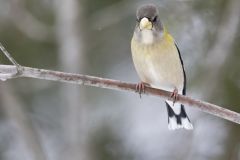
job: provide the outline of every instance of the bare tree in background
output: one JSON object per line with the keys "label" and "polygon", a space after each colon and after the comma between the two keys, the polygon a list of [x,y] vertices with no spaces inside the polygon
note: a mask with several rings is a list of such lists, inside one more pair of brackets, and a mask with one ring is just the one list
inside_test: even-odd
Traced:
{"label": "bare tree in background", "polygon": [[[59,49],[59,63],[61,70],[79,73],[77,72],[83,71],[84,65],[83,45],[82,44],[80,27],[78,23],[81,19],[81,11],[79,11],[80,6],[77,0],[56,0],[54,1],[56,16],[56,30],[57,28],[56,36],[58,41]],[[85,134],[84,133],[86,130],[84,126],[85,106],[82,105],[84,100],[84,92],[81,88],[81,90],[75,86],[66,85],[62,85],[60,90],[61,96],[61,101],[63,105],[63,114],[61,118],[63,121],[63,125],[65,141],[66,143],[65,150],[61,156],[62,159],[66,159],[77,160],[81,159],[83,160],[87,160],[85,138]]]}
{"label": "bare tree in background", "polygon": [[3,2],[9,5],[9,9],[7,15],[6,13],[7,19],[9,19],[14,25],[14,26],[26,36],[34,40],[45,41],[47,40],[49,35],[50,35],[51,31],[52,28],[49,26],[40,21],[31,14],[24,6],[26,2],[25,1],[17,0],[11,0]]}
{"label": "bare tree in background", "polygon": [[211,72],[207,73],[209,74],[206,79],[205,82],[207,84],[210,82],[216,82],[212,84],[212,85],[206,88],[206,92],[204,93],[208,93],[205,98],[212,97],[218,86],[221,86],[218,81],[215,80],[218,79],[221,73],[221,70],[226,61],[231,55],[231,50],[237,35],[240,19],[239,14],[240,16],[240,1],[238,0],[230,0],[224,8],[222,16],[221,21],[217,29],[215,34],[215,38],[213,46],[209,48],[208,54],[206,59],[206,63],[205,67],[208,71],[210,67]]}
{"label": "bare tree in background", "polygon": [[[200,75],[204,78],[202,86],[208,86],[200,89],[203,94],[203,99],[211,100],[214,99],[219,92],[219,89],[223,89],[224,83],[221,76],[223,73],[224,68],[226,68],[225,64],[229,58],[235,52],[232,52],[232,46],[234,45],[238,31],[240,18],[240,0],[230,0],[226,1],[226,5],[223,6],[221,11],[220,20],[219,24],[217,26],[213,43],[210,47],[207,54],[203,59],[207,63],[203,63],[204,65],[205,75]],[[219,144],[224,143],[224,145],[219,145],[219,148],[223,147],[221,148],[225,151],[221,153],[213,153],[214,149],[210,149],[210,148],[214,148],[213,144],[209,143],[205,148],[209,147],[209,153],[204,156],[208,156],[212,159],[230,159],[226,155],[236,154],[236,152],[231,151],[237,146],[239,142],[235,140],[230,141],[232,139],[236,139],[237,132],[230,127],[229,126],[224,126],[224,122],[220,122],[210,117],[205,117],[206,121],[208,121],[211,129],[215,128],[217,124],[219,129],[221,128],[220,137],[215,136],[215,142],[221,143]],[[200,159],[203,157],[203,153],[202,146],[207,144],[203,141],[199,141],[197,145],[193,145],[190,156],[189,155],[188,159]],[[208,135],[215,135],[215,130],[212,134],[209,129]],[[202,133],[202,137],[199,139],[204,139],[206,135]],[[222,103],[220,98],[216,103]],[[203,117],[205,115],[202,113],[199,114]],[[219,127],[220,124],[225,127]],[[225,137],[223,132],[227,133]],[[194,141],[198,141],[197,139]]]}
{"label": "bare tree in background", "polygon": [[[7,125],[11,120],[10,129],[6,128],[5,119],[0,124],[1,132],[5,132],[0,136],[0,159],[33,159],[39,160],[47,158],[60,160],[125,159],[144,159],[148,160],[159,159],[202,159],[211,160],[240,159],[240,129],[238,125],[234,125],[196,110],[189,110],[195,127],[193,132],[178,131],[170,132],[166,130],[165,112],[161,112],[162,108],[158,100],[145,97],[138,102],[138,96],[120,92],[113,96],[106,91],[100,96],[90,89],[86,88],[89,97],[85,96],[84,87],[68,84],[76,75],[69,78],[69,74],[62,75],[61,71],[56,74],[48,74],[48,80],[53,80],[53,76],[58,81],[67,79],[68,83],[62,83],[57,86],[52,86],[45,80],[41,81],[30,79],[34,84],[26,94],[20,82],[20,87],[17,79],[5,82],[0,82],[0,105],[7,114]],[[132,64],[129,45],[133,28],[135,24],[134,19],[135,9],[142,3],[149,3],[142,0],[127,1],[129,0],[117,1],[106,0],[98,1],[84,1],[84,6],[78,3],[82,0],[48,0],[40,1],[18,0],[0,1],[0,38],[7,50],[15,55],[16,61],[25,66],[37,62],[41,62],[41,67],[50,70],[49,64],[64,72],[85,74],[86,69],[108,77],[135,82],[135,70],[131,70]],[[240,0],[223,0],[212,2],[206,0],[201,1],[183,0],[161,1],[153,0],[158,5],[164,22],[174,36],[179,34],[180,40],[176,39],[182,52],[185,65],[190,64],[187,70],[188,82],[188,94],[200,99],[208,100],[239,112],[238,108],[239,104],[238,97],[240,82],[237,75],[230,75],[238,73],[239,66],[237,61],[239,49],[238,42],[240,14]],[[23,71],[33,70],[34,75],[30,78],[35,78],[36,73],[44,72],[40,79],[44,79],[46,70],[39,70],[39,65],[33,65],[33,69],[29,68]],[[24,97],[29,93],[34,95],[29,105]],[[52,38],[55,33],[59,54],[55,53],[55,43]],[[97,59],[98,63],[87,69],[88,64]],[[87,21],[88,28],[84,29],[78,25]],[[33,118],[29,117],[29,112],[26,107],[33,110]],[[39,140],[38,133],[48,133],[43,137]],[[55,59],[57,59],[59,67],[54,66]],[[43,53],[38,57],[29,55],[34,53],[34,55]],[[10,137],[17,140],[8,141],[10,131]],[[49,63],[45,63],[44,58],[49,58]],[[35,117],[37,126],[32,126],[32,119],[35,125]],[[90,54],[83,55],[86,49]],[[5,62],[4,58],[0,56],[0,61]],[[227,76],[229,83],[224,82]],[[83,10],[88,17],[83,16]],[[52,13],[56,15],[54,21]],[[204,52],[209,45],[208,52]],[[36,133],[35,128],[41,131]],[[83,84],[87,85],[84,78]],[[47,148],[42,148],[41,143]],[[99,57],[95,58],[95,52]],[[84,64],[86,59],[90,60]],[[115,46],[120,46],[117,50]],[[55,132],[60,130],[60,134]],[[43,60],[39,60],[40,56]]]}

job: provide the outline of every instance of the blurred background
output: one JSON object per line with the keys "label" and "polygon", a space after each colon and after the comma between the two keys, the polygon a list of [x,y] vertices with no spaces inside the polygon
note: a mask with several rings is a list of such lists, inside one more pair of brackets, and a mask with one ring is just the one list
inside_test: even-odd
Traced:
{"label": "blurred background", "polygon": [[[0,160],[160,160],[240,160],[240,126],[190,107],[186,106],[188,114],[195,128],[192,132],[183,130],[171,131],[167,130],[167,113],[164,100],[156,97],[144,96],[140,99],[138,94],[41,80],[23,78],[0,82]],[[21,65],[33,67],[85,74],[121,80],[135,83],[139,81],[132,62],[130,48],[130,42],[135,25],[135,13],[138,6],[151,1],[131,0],[40,0],[0,0],[0,41]],[[187,76],[187,95],[219,105],[235,111],[240,112],[240,25],[240,0],[159,0],[150,2],[158,5],[161,18],[169,32],[174,36],[181,51]],[[4,56],[0,53],[0,64],[10,64]]]}

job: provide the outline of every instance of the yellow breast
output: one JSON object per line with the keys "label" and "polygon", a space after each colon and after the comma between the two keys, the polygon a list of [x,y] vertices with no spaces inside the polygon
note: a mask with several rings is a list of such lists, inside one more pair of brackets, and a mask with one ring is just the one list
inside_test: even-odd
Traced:
{"label": "yellow breast", "polygon": [[151,44],[143,44],[138,41],[133,37],[131,42],[131,46],[133,61],[136,69],[139,76],[142,81],[150,84],[156,87],[163,88],[171,88],[176,87],[179,89],[183,88],[184,79],[183,70],[177,48],[176,48],[174,40],[170,34],[164,33],[163,38],[158,41]]}

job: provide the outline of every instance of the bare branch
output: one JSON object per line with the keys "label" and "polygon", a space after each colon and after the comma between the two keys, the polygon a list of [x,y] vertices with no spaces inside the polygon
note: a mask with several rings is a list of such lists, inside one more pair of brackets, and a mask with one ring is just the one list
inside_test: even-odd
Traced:
{"label": "bare branch", "polygon": [[[18,74],[14,77],[9,77],[9,79],[13,78],[24,77],[39,79],[63,82],[82,85],[91,86],[110,89],[117,90],[123,90],[128,91],[135,92],[135,88],[136,84],[123,82],[117,80],[107,79],[91,76],[79,74],[68,73],[56,71],[42,69],[26,67],[22,67],[22,72]],[[227,109],[219,106],[202,101],[191,98],[183,95],[179,95],[178,102],[193,107],[197,108],[205,112],[219,117],[236,123],[240,124],[240,114],[233,111]],[[152,95],[168,99],[172,93],[167,91],[159,89],[152,88],[150,87],[146,87],[145,94]],[[5,78],[4,75],[9,74],[13,74],[17,72],[16,66],[10,65],[0,65],[0,79]]]}
{"label": "bare branch", "polygon": [[[48,70],[28,67],[20,66],[14,59],[0,43],[0,49],[15,66],[11,65],[0,65],[0,80],[4,81],[8,79],[23,77],[55,81],[82,85],[93,86],[101,88],[111,89],[118,90],[122,90],[136,92],[136,84],[129,83],[123,82],[116,80],[108,79],[97,77],[79,74],[70,73]],[[183,95],[179,95],[177,102],[197,108],[205,112],[219,117],[236,123],[240,124],[240,114],[236,112],[226,109],[228,107],[222,107],[209,103],[191,98]],[[148,94],[161,97],[166,99],[170,98],[172,93],[164,90],[148,87],[145,88],[145,94]],[[19,66],[20,68],[22,70],[19,70]]]}

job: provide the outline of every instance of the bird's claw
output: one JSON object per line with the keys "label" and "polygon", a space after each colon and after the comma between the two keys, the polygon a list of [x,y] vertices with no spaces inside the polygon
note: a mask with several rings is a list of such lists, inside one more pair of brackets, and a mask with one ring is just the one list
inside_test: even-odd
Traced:
{"label": "bird's claw", "polygon": [[179,89],[175,88],[170,96],[173,100],[173,105],[174,105],[178,98],[178,90]]}
{"label": "bird's claw", "polygon": [[143,82],[139,82],[141,83],[136,84],[136,92],[138,92],[140,96],[141,99],[141,94],[144,93],[145,93],[145,87],[147,86],[151,86],[148,84]]}

